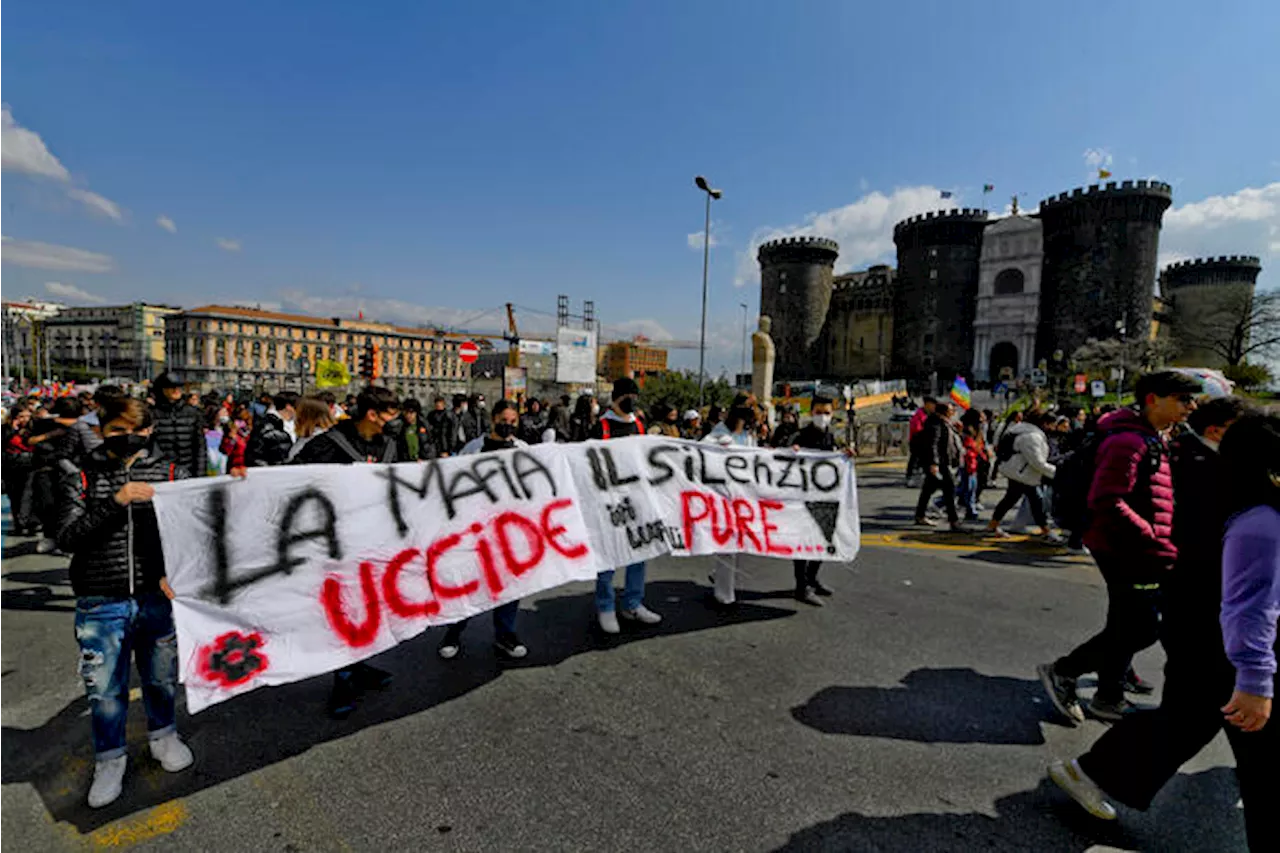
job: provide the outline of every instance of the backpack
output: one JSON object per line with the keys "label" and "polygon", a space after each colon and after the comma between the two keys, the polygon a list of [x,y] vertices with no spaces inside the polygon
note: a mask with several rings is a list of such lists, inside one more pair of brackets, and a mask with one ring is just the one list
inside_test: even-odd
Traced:
{"label": "backpack", "polygon": [[996,453],[996,459],[997,463],[1003,463],[1011,459],[1016,453],[1014,445],[1020,434],[1015,434],[1011,433],[1010,429],[1006,429],[1002,434],[997,444]]}
{"label": "backpack", "polygon": [[[1094,431],[1086,437],[1077,449],[1068,454],[1058,465],[1053,481],[1053,513],[1061,528],[1081,534],[1089,523],[1088,498],[1096,470],[1097,452],[1107,438],[1125,430]],[[1157,438],[1143,435],[1147,451],[1139,467],[1136,488],[1145,486],[1149,488],[1152,477],[1158,469],[1164,449],[1163,443]]]}

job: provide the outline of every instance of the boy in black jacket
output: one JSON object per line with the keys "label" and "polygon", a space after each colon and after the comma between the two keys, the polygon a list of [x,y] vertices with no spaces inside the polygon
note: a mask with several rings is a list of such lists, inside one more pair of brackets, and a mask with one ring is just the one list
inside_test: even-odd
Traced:
{"label": "boy in black jacket", "polygon": [[[830,430],[834,408],[833,401],[828,397],[814,396],[811,405],[811,422],[796,433],[793,444],[797,448],[829,452],[836,449],[835,439]],[[810,560],[794,560],[796,587],[795,596],[798,601],[815,606],[824,606],[820,596],[831,596],[833,591],[825,586],[816,578],[822,561]],[[847,449],[846,454],[852,455]]]}

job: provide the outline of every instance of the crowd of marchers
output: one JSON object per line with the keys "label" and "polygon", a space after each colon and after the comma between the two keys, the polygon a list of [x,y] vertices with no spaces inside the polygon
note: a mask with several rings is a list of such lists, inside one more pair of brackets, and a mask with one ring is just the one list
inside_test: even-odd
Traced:
{"label": "crowd of marchers", "polygon": [[[953,532],[1009,536],[1002,525],[1007,514],[1022,503],[1027,520],[1049,544],[1092,556],[1107,586],[1108,608],[1102,630],[1069,653],[1037,669],[1051,706],[1073,727],[1089,716],[1113,725],[1087,754],[1049,766],[1049,777],[1097,818],[1115,820],[1117,802],[1143,810],[1180,767],[1224,730],[1235,754],[1250,849],[1275,850],[1278,843],[1275,770],[1280,756],[1280,729],[1270,721],[1277,671],[1277,618],[1280,614],[1280,417],[1255,411],[1240,397],[1205,398],[1200,382],[1184,372],[1162,371],[1140,377],[1132,407],[1015,411],[1003,419],[971,408],[954,418],[950,403],[927,398],[910,422],[908,479],[924,474],[914,515],[917,525],[936,526],[936,512],[944,511]],[[1127,698],[1154,692],[1133,669],[1133,655],[1159,642],[1168,658],[1160,704],[1152,707]],[[970,528],[984,510],[979,497],[1001,477],[1008,482],[985,527]],[[1096,691],[1086,703],[1077,693],[1080,677],[1096,672]]]}
{"label": "crowd of marchers", "polygon": [[[130,659],[136,659],[148,725],[149,751],[165,770],[178,773],[192,765],[195,756],[177,733],[175,709],[178,675],[175,630],[158,525],[151,501],[156,483],[221,474],[243,475],[249,468],[280,465],[392,463],[507,450],[536,443],[608,440],[647,433],[729,446],[773,446],[834,451],[832,400],[813,397],[810,422],[802,427],[794,410],[772,431],[755,397],[741,393],[728,408],[711,407],[706,416],[659,403],[647,414],[639,410],[639,386],[629,378],[615,382],[607,402],[583,393],[573,404],[564,396],[545,409],[540,401],[486,403],[483,395],[436,398],[427,413],[414,398],[402,400],[389,389],[372,385],[340,402],[330,393],[304,397],[285,391],[252,399],[190,393],[170,374],[161,374],[149,387],[153,396],[140,400],[111,385],[54,400],[22,398],[4,414],[4,482],[17,532],[38,537],[38,551],[69,554],[81,675],[89,702],[95,767],[87,802],[96,809],[115,801],[122,792],[128,760],[125,727],[129,699]],[[614,589],[614,569],[598,573],[594,595],[596,628],[605,635],[619,634],[624,623],[640,628],[661,623],[662,616],[645,605],[646,565],[641,561],[620,568],[625,578],[620,592]],[[388,688],[392,674],[363,662],[335,671],[328,709],[339,720],[353,714],[362,691]],[[504,659],[522,659],[529,653],[518,633],[519,601],[494,608],[494,652]],[[718,611],[733,610],[740,557],[718,557],[706,603]],[[832,592],[818,577],[820,561],[797,560],[794,566],[796,600],[817,608]],[[436,650],[448,661],[460,655],[466,620],[448,625]]]}

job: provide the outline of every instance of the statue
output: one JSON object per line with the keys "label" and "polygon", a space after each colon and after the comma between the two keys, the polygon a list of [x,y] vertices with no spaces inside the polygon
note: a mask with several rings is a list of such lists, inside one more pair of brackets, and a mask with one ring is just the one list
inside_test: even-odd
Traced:
{"label": "statue", "polygon": [[776,348],[770,336],[771,320],[768,316],[760,315],[758,323],[758,329],[752,336],[752,374],[751,391],[756,397],[770,426],[774,425],[773,408],[772,404],[774,369],[776,357]]}

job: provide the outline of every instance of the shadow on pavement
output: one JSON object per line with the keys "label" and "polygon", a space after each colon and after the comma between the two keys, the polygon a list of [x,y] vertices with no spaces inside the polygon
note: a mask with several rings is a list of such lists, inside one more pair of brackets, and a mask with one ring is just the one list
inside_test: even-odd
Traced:
{"label": "shadow on pavement", "polygon": [[[0,609],[34,611],[39,610],[68,613],[75,612],[75,597],[71,591],[68,568],[64,567],[33,571],[13,571],[4,574],[3,578],[6,583],[18,583],[32,585],[24,588],[10,588],[0,591]],[[62,587],[57,591],[50,587]]]}
{"label": "shadow on pavement", "polygon": [[1000,676],[984,676],[968,668],[917,669],[902,678],[902,686],[889,688],[833,686],[822,689],[802,705],[792,708],[792,715],[797,721],[825,733],[887,738],[925,743],[969,743],[1039,745],[1045,742],[1040,725],[1055,720],[1050,707],[1043,702],[1039,681]]}
{"label": "shadow on pavement", "polygon": [[1196,774],[1175,777],[1146,815],[1123,809],[1120,821],[1108,823],[1092,819],[1046,779],[1037,788],[998,799],[995,804],[996,817],[981,813],[919,813],[882,818],[851,812],[795,833],[776,853],[887,851],[928,851],[932,853],[968,853],[972,851],[1036,851],[1040,853],[1081,853],[1101,845],[1130,850],[1172,851],[1245,850],[1243,820],[1234,806],[1237,793],[1232,769],[1215,768]]}
{"label": "shadow on pavement", "polygon": [[[32,783],[54,820],[73,824],[82,834],[136,812],[225,782],[372,726],[414,715],[462,696],[500,677],[505,667],[487,651],[492,637],[488,619],[476,619],[466,634],[464,655],[453,662],[439,661],[434,650],[442,631],[434,629],[371,660],[398,676],[388,690],[364,695],[356,712],[346,721],[331,721],[324,709],[331,681],[328,675],[281,687],[255,690],[191,718],[180,712],[179,725],[197,757],[193,769],[168,775],[146,754],[144,717],[140,701],[130,703],[130,770],[121,799],[103,810],[89,810],[84,800],[92,774],[93,758],[85,698],[77,698],[38,729],[3,728],[2,784]],[[646,586],[646,599],[665,616],[661,625],[606,638],[594,631],[594,610],[590,593],[538,599],[533,610],[521,611],[521,635],[531,647],[530,656],[514,667],[555,666],[581,653],[647,639],[789,617],[796,611],[741,602],[732,612],[713,613],[702,602],[706,588],[687,581],[654,581]]]}

